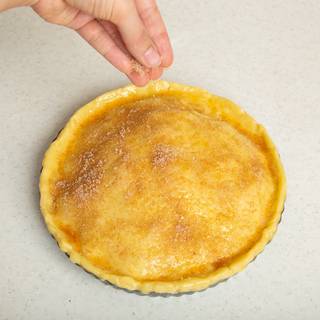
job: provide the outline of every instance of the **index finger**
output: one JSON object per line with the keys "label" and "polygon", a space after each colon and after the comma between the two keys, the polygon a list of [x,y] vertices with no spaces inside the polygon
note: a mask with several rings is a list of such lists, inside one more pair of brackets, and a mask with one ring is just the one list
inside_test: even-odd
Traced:
{"label": "index finger", "polygon": [[139,14],[150,36],[154,42],[158,49],[161,56],[162,60],[161,67],[167,67],[171,65],[173,61],[173,53],[168,34],[165,25],[158,8],[155,0],[135,0],[136,6]]}
{"label": "index finger", "polygon": [[94,48],[113,65],[119,70],[126,74],[135,85],[142,86],[146,84],[149,80],[148,74],[144,73],[139,74],[134,72],[132,62],[126,53],[121,50],[112,38],[107,32],[103,25],[96,20],[92,20],[75,30],[80,34],[81,38],[82,37]]}

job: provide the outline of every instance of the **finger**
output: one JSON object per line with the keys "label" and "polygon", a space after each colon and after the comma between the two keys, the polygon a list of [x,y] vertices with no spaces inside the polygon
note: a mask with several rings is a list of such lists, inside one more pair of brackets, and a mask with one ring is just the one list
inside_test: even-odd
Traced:
{"label": "finger", "polygon": [[128,75],[127,76],[131,82],[137,86],[142,87],[146,85],[149,81],[151,79],[141,76],[139,73],[133,72]]}
{"label": "finger", "polygon": [[139,83],[139,85],[145,85],[150,79],[150,70],[149,70],[138,63],[132,56],[126,47],[117,28],[112,22],[108,21],[100,20],[102,21],[99,21],[103,27],[115,43],[126,55],[130,60],[131,64],[131,81],[133,78],[135,84]]}
{"label": "finger", "polygon": [[162,59],[161,67],[167,67],[171,65],[173,61],[173,53],[168,34],[165,25],[158,8],[155,0],[135,0],[138,12],[147,30],[153,41],[157,47]]}
{"label": "finger", "polygon": [[138,13],[134,0],[127,0],[125,1],[116,1],[114,5],[113,11],[114,13],[111,17],[111,21],[116,24],[126,47],[132,55],[134,57],[142,64],[150,68],[159,66],[161,63],[161,58],[155,45],[147,32],[143,23]]}
{"label": "finger", "polygon": [[[103,56],[113,65],[119,70],[125,74],[129,75],[133,72],[132,67],[132,63],[127,55],[123,52],[117,46],[100,23],[95,20],[93,20],[76,30],[80,35],[82,37],[94,48]],[[143,82],[149,80],[144,78],[147,76],[139,75],[135,75],[132,79],[133,82],[138,85]]]}
{"label": "finger", "polygon": [[67,27],[72,29],[74,30],[78,30],[82,27],[87,24],[95,18],[90,15],[83,12],[79,11],[72,21],[66,25]]}
{"label": "finger", "polygon": [[127,55],[133,58],[128,50],[125,45],[122,39],[119,31],[115,25],[112,22],[104,20],[99,20],[99,22],[103,27],[109,35],[113,40],[118,47]]}
{"label": "finger", "polygon": [[94,48],[103,56],[115,66],[116,68],[125,73],[128,73],[130,70],[130,61],[122,51],[116,46],[114,42],[100,24],[95,20],[93,20],[76,30],[79,34],[82,37]]}
{"label": "finger", "polygon": [[[118,47],[127,55],[131,58],[133,70],[132,75],[133,79],[137,78],[136,77],[135,73],[138,73],[139,77],[140,78],[141,78],[141,73],[146,73],[146,76],[148,80],[154,80],[159,79],[163,72],[163,69],[159,67],[150,69],[147,69],[136,62],[130,54],[124,44],[120,34],[117,28],[112,22],[108,21],[101,20],[100,22]],[[146,79],[138,79],[139,80],[134,80],[135,83],[139,82],[142,86],[146,84]]]}
{"label": "finger", "polygon": [[134,0],[93,0],[89,1],[77,0],[64,0],[70,5],[79,9],[100,19],[109,20],[117,25],[126,46],[129,51],[139,62],[147,67],[158,67],[161,63],[161,59],[160,55],[157,51],[157,48],[148,34],[140,17],[137,11],[136,5]]}
{"label": "finger", "polygon": [[163,72],[163,68],[159,67],[155,68],[154,68],[151,70],[150,77],[152,80],[156,80],[160,78]]}

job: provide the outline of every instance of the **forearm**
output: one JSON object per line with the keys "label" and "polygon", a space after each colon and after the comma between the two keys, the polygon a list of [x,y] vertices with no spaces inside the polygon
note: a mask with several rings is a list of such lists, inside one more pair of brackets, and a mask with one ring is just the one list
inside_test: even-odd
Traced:
{"label": "forearm", "polygon": [[35,4],[38,1],[36,0],[0,0],[0,12],[4,11],[11,8],[23,6],[27,6]]}

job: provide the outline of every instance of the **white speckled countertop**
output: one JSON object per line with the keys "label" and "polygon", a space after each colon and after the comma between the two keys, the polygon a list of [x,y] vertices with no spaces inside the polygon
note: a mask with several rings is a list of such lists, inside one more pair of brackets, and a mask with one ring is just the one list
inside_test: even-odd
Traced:
{"label": "white speckled countertop", "polygon": [[262,254],[242,272],[229,280],[205,291],[189,295],[165,297],[150,297],[127,292],[102,283],[72,264],[59,249],[46,230],[39,211],[37,186],[43,153],[68,118],[77,108],[105,91],[125,85],[128,81],[109,65],[72,31],[44,23],[28,9],[19,9],[0,14],[0,205],[0,319],[78,319],[225,319],[296,319],[320,319],[320,67],[320,2],[316,0],[257,0],[169,1],[159,1],[169,28],[175,52],[175,64],[165,75],[165,79],[203,87],[219,95],[228,97],[239,104],[267,128],[279,150],[287,173],[288,193],[285,212],[275,238]]}

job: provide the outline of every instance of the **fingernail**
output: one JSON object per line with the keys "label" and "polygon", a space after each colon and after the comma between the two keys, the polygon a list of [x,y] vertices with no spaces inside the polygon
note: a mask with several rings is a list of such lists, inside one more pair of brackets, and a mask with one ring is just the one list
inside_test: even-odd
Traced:
{"label": "fingernail", "polygon": [[152,47],[151,47],[145,52],[144,57],[149,67],[156,67],[160,65],[161,64],[161,60],[160,56],[156,50]]}

